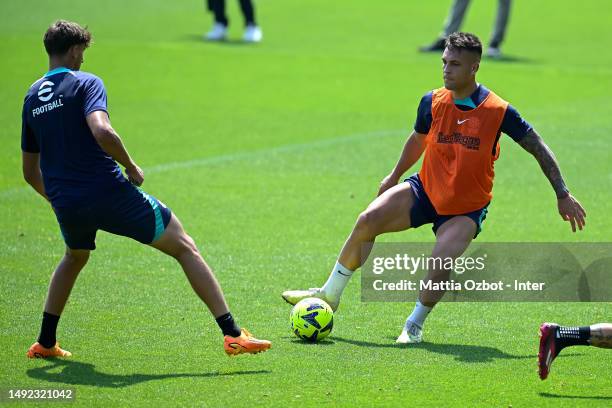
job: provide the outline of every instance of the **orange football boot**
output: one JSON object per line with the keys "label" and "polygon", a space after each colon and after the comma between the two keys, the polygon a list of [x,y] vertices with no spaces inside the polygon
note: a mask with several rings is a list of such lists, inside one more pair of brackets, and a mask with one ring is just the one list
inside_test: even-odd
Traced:
{"label": "orange football boot", "polygon": [[271,342],[266,340],[261,340],[257,339],[247,330],[243,328],[241,331],[241,335],[237,337],[224,336],[224,351],[230,356],[246,353],[254,354],[268,350],[271,346]]}
{"label": "orange football boot", "polygon": [[58,342],[51,348],[47,348],[43,347],[40,343],[36,342],[31,346],[26,354],[28,358],[38,358],[61,357],[71,357],[72,353],[68,351],[61,349]]}

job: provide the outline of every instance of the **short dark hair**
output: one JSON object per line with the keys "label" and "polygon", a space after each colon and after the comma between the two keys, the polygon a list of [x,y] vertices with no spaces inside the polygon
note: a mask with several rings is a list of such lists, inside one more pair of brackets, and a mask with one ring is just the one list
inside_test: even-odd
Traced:
{"label": "short dark hair", "polygon": [[445,43],[445,47],[451,50],[466,51],[472,52],[477,54],[479,58],[482,56],[482,44],[479,38],[475,35],[471,33],[461,32],[457,32],[452,34],[447,38]]}
{"label": "short dark hair", "polygon": [[82,27],[77,23],[64,20],[57,20],[47,30],[44,36],[44,42],[45,48],[49,56],[54,55],[62,55],[66,53],[71,46],[83,44],[88,47],[91,41],[91,35],[87,28]]}

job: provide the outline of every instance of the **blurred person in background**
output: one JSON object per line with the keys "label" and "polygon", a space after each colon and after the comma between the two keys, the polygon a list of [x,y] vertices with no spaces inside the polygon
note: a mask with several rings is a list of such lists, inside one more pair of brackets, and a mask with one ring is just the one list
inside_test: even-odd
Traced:
{"label": "blurred person in background", "polygon": [[[418,48],[422,52],[442,52],[445,47],[445,40],[451,34],[459,31],[464,19],[470,0],[454,0],[447,18],[444,24],[443,30],[435,41],[429,45]],[[491,58],[501,58],[501,45],[504,39],[509,19],[511,4],[511,0],[498,0],[498,4],[497,13],[492,33],[486,55]]]}
{"label": "blurred person in background", "polygon": [[[226,13],[225,0],[207,0],[208,9],[213,13],[215,22],[211,30],[205,35],[205,39],[211,41],[222,41],[226,39],[229,22]],[[256,43],[261,41],[263,37],[262,31],[256,22],[254,6],[252,0],[239,0],[240,6],[245,22],[245,30],[242,38],[246,42]]]}

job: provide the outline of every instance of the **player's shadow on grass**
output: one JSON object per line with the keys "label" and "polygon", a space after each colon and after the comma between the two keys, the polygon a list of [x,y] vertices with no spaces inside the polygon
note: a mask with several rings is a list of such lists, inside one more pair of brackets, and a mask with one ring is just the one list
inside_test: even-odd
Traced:
{"label": "player's shadow on grass", "polygon": [[[389,337],[389,343],[376,343],[342,338],[334,336],[335,341],[343,342],[359,346],[381,348],[404,348],[418,350],[424,350],[435,353],[455,356],[456,361],[474,363],[491,362],[496,359],[535,359],[536,355],[512,355],[493,347],[472,345],[452,344],[443,344],[424,342],[416,344],[399,344],[395,343],[395,338]],[[570,356],[575,354],[567,354],[564,356]]]}
{"label": "player's shadow on grass", "polygon": [[440,354],[449,355],[453,355],[457,361],[474,363],[491,362],[496,359],[533,359],[534,355],[519,356],[508,354],[494,347],[456,344],[442,344],[425,342],[414,344],[399,344],[395,343],[395,338],[389,337],[389,343],[383,344],[345,339],[344,338],[334,337],[338,341],[346,342],[352,344],[369,347],[407,348],[418,350],[425,350]]}
{"label": "player's shadow on grass", "polygon": [[251,43],[244,41],[240,39],[227,38],[226,40],[220,41],[213,41],[204,39],[203,35],[193,34],[187,34],[180,37],[179,38],[180,41],[193,42],[198,42],[204,44],[209,44],[223,46],[256,46],[256,44]]}
{"label": "player's shadow on grass", "polygon": [[154,380],[161,380],[171,378],[208,378],[226,376],[249,375],[266,374],[271,372],[267,370],[238,371],[223,373],[216,372],[202,373],[153,374],[131,374],[127,375],[107,374],[96,370],[95,366],[92,364],[68,360],[56,359],[48,359],[52,364],[34,368],[27,370],[27,375],[32,378],[49,382],[76,385],[84,385],[111,388],[120,388]]}
{"label": "player's shadow on grass", "polygon": [[574,399],[580,399],[597,400],[601,400],[605,401],[608,400],[612,400],[612,396],[586,396],[570,395],[566,395],[556,394],[545,392],[541,392],[538,394],[542,397],[547,398],[551,398]]}
{"label": "player's shadow on grass", "polygon": [[486,57],[486,62],[497,63],[516,63],[533,64],[540,63],[533,59],[526,57],[518,56],[514,55],[502,54],[501,56],[496,58]]}

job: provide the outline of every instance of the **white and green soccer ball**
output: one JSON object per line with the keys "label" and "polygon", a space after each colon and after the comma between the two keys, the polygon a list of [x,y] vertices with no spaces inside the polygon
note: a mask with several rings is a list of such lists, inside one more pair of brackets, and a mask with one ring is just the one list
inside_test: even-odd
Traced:
{"label": "white and green soccer ball", "polygon": [[333,312],[330,306],[323,300],[316,298],[305,298],[298,302],[293,308],[290,315],[291,330],[297,337],[310,342],[316,342],[328,336],[333,328]]}

